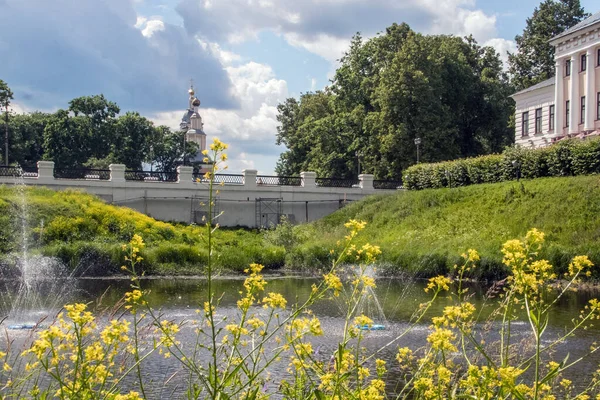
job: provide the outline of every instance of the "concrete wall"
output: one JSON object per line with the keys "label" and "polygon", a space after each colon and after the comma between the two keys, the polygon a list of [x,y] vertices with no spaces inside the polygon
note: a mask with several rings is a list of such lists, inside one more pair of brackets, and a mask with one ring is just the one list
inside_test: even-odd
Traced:
{"label": "concrete wall", "polygon": [[[316,174],[310,172],[302,173],[302,186],[259,185],[255,170],[245,170],[243,184],[234,184],[214,187],[219,192],[215,197],[215,209],[224,213],[217,219],[221,226],[245,226],[249,227],[266,226],[276,223],[279,215],[284,215],[296,223],[313,221],[332,213],[350,202],[358,200],[375,193],[394,193],[396,190],[374,190],[373,185],[373,176],[364,174],[360,176],[359,184],[352,188],[320,187],[315,182]],[[26,185],[41,185],[54,190],[79,189],[98,196],[110,203],[129,207],[160,220],[202,223],[202,216],[206,217],[209,192],[208,183],[193,182],[191,167],[180,167],[178,182],[160,182],[128,181],[124,179],[124,165],[111,165],[111,180],[89,180],[55,179],[53,162],[38,162],[38,176],[24,177]],[[12,177],[0,177],[0,184],[14,184],[16,180]]]}

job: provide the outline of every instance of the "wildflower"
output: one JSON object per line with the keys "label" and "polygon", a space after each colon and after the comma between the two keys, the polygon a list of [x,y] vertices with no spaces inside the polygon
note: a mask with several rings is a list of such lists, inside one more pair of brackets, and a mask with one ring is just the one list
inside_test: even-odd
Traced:
{"label": "wildflower", "polygon": [[373,320],[363,315],[359,315],[361,316],[356,317],[354,321],[354,323],[356,326],[363,327],[363,326],[370,327],[373,325]]}
{"label": "wildflower", "polygon": [[436,292],[442,290],[448,291],[449,290],[449,286],[452,282],[453,281],[449,278],[441,275],[429,279],[429,283],[428,284],[424,290],[427,292],[432,289],[436,291]]}
{"label": "wildflower", "polygon": [[287,302],[287,301],[281,294],[277,293],[268,293],[267,297],[263,298],[262,303],[264,304],[264,308],[278,308],[285,309]]}
{"label": "wildflower", "polygon": [[576,256],[568,266],[569,275],[573,276],[582,271],[587,270],[585,275],[590,276],[591,272],[588,270],[594,265],[587,256]]}
{"label": "wildflower", "polygon": [[332,272],[333,273],[324,274],[323,277],[328,288],[333,289],[333,294],[337,297],[340,293],[343,287],[343,285],[340,278]]}
{"label": "wildflower", "polygon": [[108,326],[100,333],[100,335],[104,343],[108,345],[112,345],[116,342],[120,342],[122,343],[128,341],[129,339],[127,335],[129,328],[130,323],[127,321],[112,320]]}
{"label": "wildflower", "polygon": [[436,327],[432,333],[427,337],[427,340],[431,345],[434,350],[443,351],[448,351],[453,352],[457,350],[452,341],[456,339],[455,335],[453,334],[451,330]]}

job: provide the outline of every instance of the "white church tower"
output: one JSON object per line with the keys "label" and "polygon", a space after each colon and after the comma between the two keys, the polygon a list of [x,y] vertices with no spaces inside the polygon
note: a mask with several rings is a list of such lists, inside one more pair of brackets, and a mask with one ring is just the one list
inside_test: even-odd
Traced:
{"label": "white church tower", "polygon": [[198,145],[199,149],[196,155],[188,160],[191,164],[203,163],[204,156],[201,152],[206,149],[206,135],[203,130],[203,122],[199,112],[199,108],[201,103],[199,99],[195,96],[195,91],[192,84],[188,91],[189,97],[188,108],[182,118],[180,125],[180,129],[186,131],[186,142],[193,142]]}

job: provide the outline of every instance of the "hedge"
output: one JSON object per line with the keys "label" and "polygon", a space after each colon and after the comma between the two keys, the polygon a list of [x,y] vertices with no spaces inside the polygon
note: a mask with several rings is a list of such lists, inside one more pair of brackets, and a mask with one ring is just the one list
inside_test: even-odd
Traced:
{"label": "hedge", "polygon": [[520,147],[508,147],[503,153],[437,163],[423,164],[417,164],[406,169],[403,175],[403,184],[406,189],[415,190],[430,188],[456,187],[482,183],[491,183],[515,179],[519,177],[529,179],[543,177],[569,176],[600,173],[600,138],[584,140],[564,140],[546,148],[528,149]]}

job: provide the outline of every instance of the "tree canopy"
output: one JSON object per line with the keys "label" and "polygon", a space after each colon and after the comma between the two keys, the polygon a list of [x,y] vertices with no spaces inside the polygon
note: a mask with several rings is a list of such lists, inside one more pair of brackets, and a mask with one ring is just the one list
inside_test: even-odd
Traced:
{"label": "tree canopy", "polygon": [[525,28],[522,34],[515,37],[517,52],[508,56],[509,70],[512,83],[518,91],[555,76],[554,47],[549,43],[550,39],[576,24],[589,16],[581,6],[579,0],[544,0],[539,6],[535,8],[532,16],[527,19]]}
{"label": "tree canopy", "polygon": [[321,176],[356,177],[359,171],[373,174],[379,179],[398,179],[402,170],[416,162],[416,137],[421,139],[421,161],[439,161],[500,151],[514,140],[514,133],[509,125],[514,106],[509,96],[512,91],[498,55],[493,48],[480,46],[472,37],[463,38],[445,35],[423,35],[412,31],[407,24],[393,24],[383,33],[366,41],[359,34],[355,35],[334,76],[331,86],[324,90],[301,95],[299,100],[291,98],[279,105],[277,143],[287,147],[280,157],[276,170],[279,175],[297,174],[302,171],[315,171]]}
{"label": "tree canopy", "polygon": [[[141,169],[143,163],[148,163],[164,171],[174,171],[181,162],[183,151],[183,132],[173,132],[166,126],[156,126],[149,120],[136,112],[129,112],[119,116],[120,110],[117,104],[108,100],[102,95],[96,95],[76,98],[70,101],[68,109],[61,109],[53,113],[36,112],[25,114],[15,114],[8,123],[9,133],[9,150],[11,161],[25,167],[30,167],[40,160],[54,161],[58,168],[107,168],[110,163],[120,163],[131,169]],[[4,82],[0,80],[0,102],[12,100],[12,93]],[[188,143],[186,147],[187,158],[191,158],[197,150],[197,145]]]}

